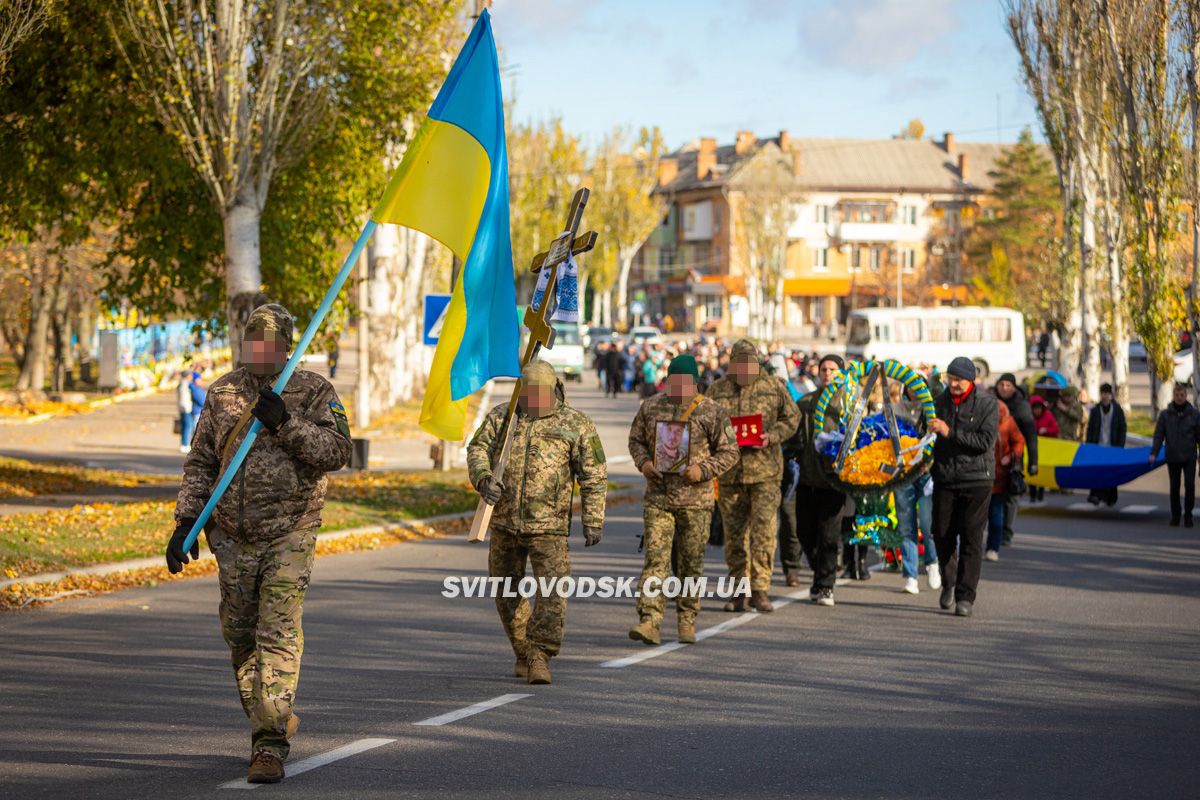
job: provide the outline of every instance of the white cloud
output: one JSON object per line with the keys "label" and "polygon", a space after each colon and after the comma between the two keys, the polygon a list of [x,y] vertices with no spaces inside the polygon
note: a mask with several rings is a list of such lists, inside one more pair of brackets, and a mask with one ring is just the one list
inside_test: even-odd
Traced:
{"label": "white cloud", "polygon": [[954,8],[955,0],[835,0],[801,20],[800,33],[806,52],[820,63],[863,73],[872,73],[896,67],[912,61],[927,47],[942,40],[959,29],[960,21]]}

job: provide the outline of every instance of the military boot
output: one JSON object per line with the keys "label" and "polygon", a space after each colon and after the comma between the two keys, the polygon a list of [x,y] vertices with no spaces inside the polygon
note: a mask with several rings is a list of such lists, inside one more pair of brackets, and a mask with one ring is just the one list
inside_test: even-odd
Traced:
{"label": "military boot", "polygon": [[545,654],[538,650],[532,650],[527,661],[527,680],[528,684],[542,685],[551,683],[551,676],[548,667],[548,660]]}
{"label": "military boot", "polygon": [[515,677],[524,679],[528,677],[528,663],[524,656],[517,656],[515,661],[514,672]]}
{"label": "military boot", "polygon": [[660,638],[658,626],[654,625],[650,620],[642,620],[638,625],[631,628],[628,635],[633,641],[640,641],[648,645],[660,645]]}
{"label": "military boot", "polygon": [[749,605],[761,613],[769,613],[774,611],[774,607],[769,598],[768,592],[764,590],[753,590],[750,598]]}
{"label": "military boot", "polygon": [[725,612],[746,612],[748,609],[748,598],[743,595],[737,595],[723,606]]}
{"label": "military boot", "polygon": [[247,782],[256,784],[261,783],[279,783],[284,777],[283,763],[276,755],[263,751],[258,751],[254,755],[247,774]]}
{"label": "military boot", "polygon": [[286,738],[290,741],[298,732],[300,725],[300,719],[297,714],[293,713],[288,720],[286,728]]}
{"label": "military boot", "polygon": [[679,619],[677,625],[677,639],[680,644],[692,644],[697,642],[694,621]]}

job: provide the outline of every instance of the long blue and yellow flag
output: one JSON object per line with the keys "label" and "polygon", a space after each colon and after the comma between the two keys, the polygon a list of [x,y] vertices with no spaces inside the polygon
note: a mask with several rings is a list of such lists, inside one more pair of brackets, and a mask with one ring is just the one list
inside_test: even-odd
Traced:
{"label": "long blue and yellow flag", "polygon": [[420,418],[420,427],[443,440],[461,440],[465,435],[467,398],[495,376],[519,376],[519,329],[512,312],[516,300],[509,218],[508,171],[503,106],[497,56],[488,12],[484,9],[371,218],[376,222],[397,224],[422,231],[449,247],[463,263],[446,312],[430,372]]}
{"label": "long blue and yellow flag", "polygon": [[1049,489],[1104,489],[1117,488],[1166,463],[1162,455],[1155,461],[1149,461],[1150,446],[1129,448],[1111,447],[1039,436],[1038,443],[1039,471],[1037,475],[1027,475],[1028,484]]}

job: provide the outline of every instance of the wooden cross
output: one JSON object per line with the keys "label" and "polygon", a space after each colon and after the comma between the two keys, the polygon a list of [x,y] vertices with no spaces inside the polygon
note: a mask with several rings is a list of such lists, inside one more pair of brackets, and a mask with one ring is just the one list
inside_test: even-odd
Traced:
{"label": "wooden cross", "polygon": [[[530,332],[521,363],[522,368],[537,356],[542,348],[552,349],[555,332],[550,320],[555,304],[559,267],[573,256],[592,250],[598,237],[595,232],[577,234],[590,193],[589,189],[581,188],[575,194],[568,211],[565,229],[552,243],[550,249],[533,257],[530,270],[535,273],[548,269],[548,278],[539,308],[535,309],[531,301],[523,316],[523,323]],[[493,464],[493,473],[498,479],[502,478],[509,456],[512,437],[512,419],[516,410],[523,382],[518,378],[511,396],[503,426],[499,456]],[[494,507],[481,497],[467,541],[484,542]]]}

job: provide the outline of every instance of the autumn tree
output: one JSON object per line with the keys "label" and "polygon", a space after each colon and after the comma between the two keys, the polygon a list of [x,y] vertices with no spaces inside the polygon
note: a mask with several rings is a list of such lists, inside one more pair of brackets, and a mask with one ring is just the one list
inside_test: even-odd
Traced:
{"label": "autumn tree", "polygon": [[789,231],[796,218],[799,196],[795,189],[791,163],[774,144],[763,147],[740,168],[730,183],[731,192],[736,193],[730,200],[738,205],[735,239],[744,259],[750,322],[749,334],[753,337],[768,340],[773,339],[782,314]]}
{"label": "autumn tree", "polygon": [[653,194],[658,178],[658,162],[664,151],[661,133],[656,129],[644,129],[634,136],[622,129],[616,129],[604,139],[594,155],[591,171],[593,199],[589,207],[589,218],[599,235],[600,261],[615,265],[616,291],[616,323],[623,328],[628,324],[628,285],[634,259],[638,251],[661,222],[667,207],[663,199]]}
{"label": "autumn tree", "polygon": [[1057,231],[1062,204],[1054,166],[1034,141],[1030,129],[1024,129],[1016,144],[1004,151],[989,174],[993,184],[990,209],[993,213],[978,220],[966,245],[970,264],[979,265],[971,280],[977,292],[995,305],[1016,307],[1032,320],[1061,319],[1064,312],[1063,290],[1056,261],[1058,244]]}

